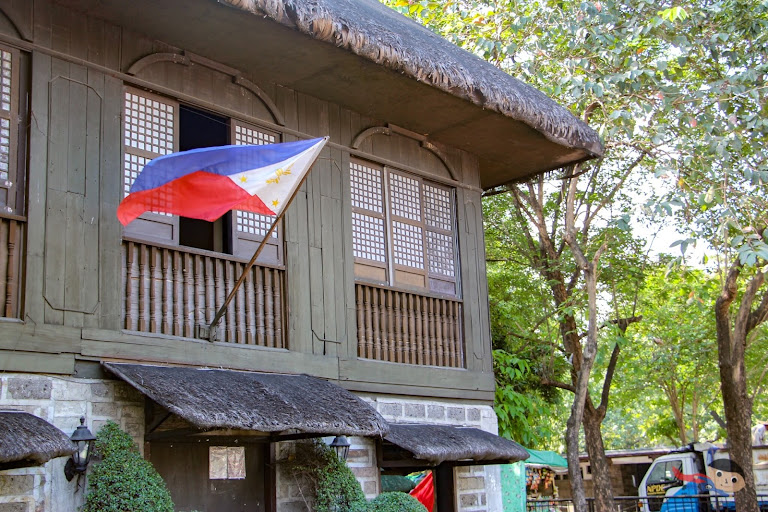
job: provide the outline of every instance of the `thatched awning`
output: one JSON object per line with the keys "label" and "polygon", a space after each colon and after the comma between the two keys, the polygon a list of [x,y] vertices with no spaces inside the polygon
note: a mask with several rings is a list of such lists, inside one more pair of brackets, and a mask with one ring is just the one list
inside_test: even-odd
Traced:
{"label": "thatched awning", "polygon": [[305,375],[286,375],[226,370],[110,363],[103,363],[104,367],[164,408],[201,430],[232,429],[274,433],[334,435],[382,436],[388,432],[388,424],[376,411],[361,399],[341,387],[327,381]]}
{"label": "thatched awning", "polygon": [[448,425],[390,424],[390,432],[384,437],[386,441],[412,454],[413,458],[435,465],[445,462],[467,465],[476,464],[484,465],[514,462],[528,458],[529,454],[522,446],[515,442],[476,428],[447,426]]}
{"label": "thatched awning", "polygon": [[72,454],[76,448],[74,444],[66,434],[46,421],[29,413],[14,411],[2,411],[0,415],[0,470],[22,467],[39,466],[54,458]]}

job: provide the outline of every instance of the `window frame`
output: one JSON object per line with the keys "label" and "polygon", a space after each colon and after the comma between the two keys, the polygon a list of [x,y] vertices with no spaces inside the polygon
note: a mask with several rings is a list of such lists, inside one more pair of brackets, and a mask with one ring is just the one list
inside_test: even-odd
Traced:
{"label": "window frame", "polygon": [[[461,300],[462,294],[459,255],[457,196],[455,188],[393,166],[378,164],[370,160],[354,157],[349,162],[351,223],[352,227],[352,251],[355,280],[423,294],[432,294]],[[435,272],[436,250],[431,249],[429,233],[436,237],[450,237],[449,245],[452,252],[449,267],[443,258],[442,266],[450,268],[451,274]],[[435,220],[430,223],[429,217],[437,215],[438,206],[427,212],[426,188],[436,191],[431,193],[447,198],[449,218],[438,226]],[[393,176],[396,181],[410,182],[402,188],[418,189],[418,212],[405,190],[393,191]],[[403,236],[402,231],[420,232],[420,251],[419,255],[413,254],[414,247]],[[407,265],[408,259],[415,261],[420,258],[421,267]],[[361,256],[361,254],[382,255],[383,260]],[[393,206],[393,198],[400,195],[399,204]],[[381,190],[376,192],[374,180]],[[396,232],[397,226],[401,227],[401,233]],[[379,230],[378,221],[383,224]]]}
{"label": "window frame", "polygon": [[[122,183],[121,200],[128,195],[128,189],[133,181],[128,175],[127,166],[134,164],[134,169],[139,171],[149,160],[178,150],[182,127],[180,121],[180,107],[184,104],[196,109],[208,110],[191,102],[179,100],[150,91],[138,88],[126,83],[123,89],[121,130],[122,142],[121,147]],[[180,244],[179,237],[179,216],[161,213],[146,212],[122,229],[123,238],[154,244],[177,247],[196,253],[208,253],[225,255],[246,261],[250,259],[269,227],[264,228],[264,220],[267,216],[233,210],[228,222],[225,223],[223,238],[229,244],[221,251],[210,251]],[[173,115],[173,123],[165,128],[170,130],[172,145],[170,152],[155,152],[128,144],[128,98],[130,94],[169,106]],[[229,125],[229,143],[235,145],[239,139],[246,143],[252,142],[248,139],[260,140],[264,143],[281,142],[282,134],[254,123],[212,111],[218,116],[226,117]],[[284,268],[283,222],[280,218],[278,227],[257,260],[258,264]],[[138,166],[138,159],[147,159]],[[128,157],[134,157],[136,161],[127,161]],[[138,136],[148,136],[139,132]]]}

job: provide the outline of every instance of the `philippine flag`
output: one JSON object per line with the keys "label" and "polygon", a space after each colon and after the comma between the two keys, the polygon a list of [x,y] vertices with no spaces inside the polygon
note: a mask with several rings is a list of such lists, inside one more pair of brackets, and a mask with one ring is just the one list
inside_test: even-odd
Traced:
{"label": "philippine flag", "polygon": [[118,206],[117,215],[120,222],[126,225],[147,211],[173,214],[212,222],[231,209],[244,210],[262,214],[278,216],[291,199],[329,138],[322,138],[268,145],[236,145],[196,149],[167,155],[154,159],[146,165],[131,187],[130,192]]}

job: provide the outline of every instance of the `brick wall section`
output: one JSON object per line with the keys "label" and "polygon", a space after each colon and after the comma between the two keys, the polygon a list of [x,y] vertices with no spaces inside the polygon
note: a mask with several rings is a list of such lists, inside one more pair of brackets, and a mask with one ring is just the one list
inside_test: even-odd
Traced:
{"label": "brick wall section", "polygon": [[[473,427],[496,434],[498,430],[498,423],[493,407],[468,403],[458,403],[454,401],[421,400],[414,398],[401,398],[371,395],[365,395],[361,397],[372,406],[388,421],[394,423],[424,423]],[[457,510],[461,512],[495,512],[502,510],[501,497],[500,474],[498,466],[471,466],[455,468],[455,477]],[[366,480],[358,476],[364,485]]]}
{"label": "brick wall section", "polygon": [[[129,433],[143,451],[144,421],[144,397],[127,384],[115,381],[10,373],[0,375],[0,409],[25,411],[43,419],[70,435],[79,424],[80,417],[85,415],[87,427],[94,433],[109,420],[113,420]],[[50,461],[42,467],[14,469],[0,472],[0,512],[73,512],[83,503],[82,478],[78,487],[77,478],[67,483],[63,469],[67,459],[63,457]]]}

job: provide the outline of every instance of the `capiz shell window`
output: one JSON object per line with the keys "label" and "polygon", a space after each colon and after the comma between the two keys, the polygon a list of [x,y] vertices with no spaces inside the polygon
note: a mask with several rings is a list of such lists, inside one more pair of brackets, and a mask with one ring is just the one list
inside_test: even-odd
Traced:
{"label": "capiz shell window", "polygon": [[410,289],[421,289],[453,296],[459,296],[455,218],[455,193],[453,189],[398,170],[354,159],[350,164],[353,250],[356,277],[362,280]]}

